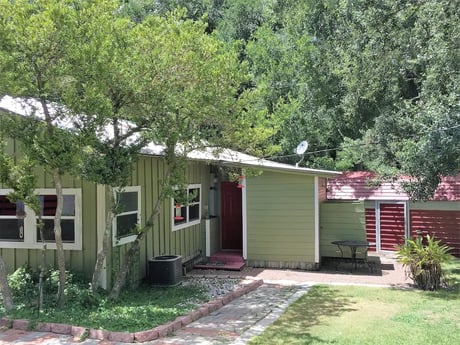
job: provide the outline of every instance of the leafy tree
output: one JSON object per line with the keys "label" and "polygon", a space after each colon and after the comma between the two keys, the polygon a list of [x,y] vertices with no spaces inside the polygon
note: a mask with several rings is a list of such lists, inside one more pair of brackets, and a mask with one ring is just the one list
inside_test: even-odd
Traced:
{"label": "leafy tree", "polygon": [[140,115],[130,117],[130,121],[143,127],[142,136],[156,143],[164,145],[167,168],[163,180],[160,196],[142,228],[138,230],[136,240],[131,243],[111,292],[111,298],[117,298],[121,288],[125,283],[127,273],[135,256],[138,252],[140,243],[158,215],[164,200],[176,194],[176,186],[182,186],[186,183],[185,179],[186,159],[188,153],[195,149],[202,149],[208,146],[228,146],[235,137],[235,128],[240,122],[240,107],[237,96],[238,88],[245,79],[244,66],[238,63],[236,49],[226,45],[206,33],[206,23],[183,19],[184,12],[176,12],[165,17],[150,16],[133,29],[131,46],[134,50],[131,62],[131,69],[138,88],[135,93],[136,103],[131,112]]}
{"label": "leafy tree", "polygon": [[169,13],[181,8],[186,10],[185,18],[197,21],[198,20],[202,20],[207,23],[206,32],[211,33],[216,29],[217,24],[221,19],[228,2],[227,0],[159,0],[155,1],[145,0],[130,0],[121,6],[120,14],[127,15],[135,22],[141,22],[150,14],[165,16]]}
{"label": "leafy tree", "polygon": [[79,24],[73,33],[69,48],[68,60],[71,67],[68,69],[69,79],[66,89],[62,91],[62,102],[76,114],[73,125],[78,135],[85,144],[85,148],[82,153],[82,160],[78,173],[83,179],[107,186],[108,211],[106,217],[106,224],[101,247],[97,255],[91,286],[93,293],[97,290],[104,261],[110,249],[112,230],[112,222],[116,214],[120,212],[118,201],[114,196],[114,189],[122,189],[126,186],[131,175],[132,165],[137,159],[141,148],[146,139],[137,134],[147,124],[140,116],[136,124],[127,122],[137,115],[135,92],[139,91],[137,84],[142,76],[135,74],[132,68],[134,42],[130,36],[135,23],[117,11],[119,5],[118,1],[99,1],[97,6],[91,6],[92,1],[88,1],[75,13]]}
{"label": "leafy tree", "polygon": [[372,169],[385,174],[410,174],[416,181],[405,187],[415,199],[427,199],[433,192],[442,175],[455,174],[458,170],[459,129],[458,32],[456,25],[459,16],[458,7],[450,1],[415,2],[399,1],[331,1],[321,2],[286,2],[273,24],[266,23],[255,32],[247,50],[248,56],[262,100],[268,114],[283,121],[279,133],[270,139],[279,144],[291,163],[298,157],[292,156],[292,149],[300,140],[309,140],[311,150],[307,155],[306,165],[331,168]]}
{"label": "leafy tree", "polygon": [[53,107],[51,102],[60,101],[60,93],[65,87],[68,65],[66,58],[68,42],[72,41],[71,34],[78,24],[75,20],[73,2],[48,0],[40,1],[17,1],[13,2],[1,0],[0,5],[0,32],[2,36],[0,49],[1,93],[28,98],[33,96],[39,103],[35,105],[37,114],[43,114],[44,123],[28,127],[28,131],[16,131],[17,137],[24,143],[23,148],[28,157],[46,168],[51,175],[56,189],[57,203],[54,221],[54,228],[60,284],[57,296],[57,305],[64,306],[65,273],[65,259],[61,233],[61,216],[63,207],[62,174],[74,171],[80,157],[78,143],[71,139],[56,128],[55,124],[69,116],[68,112],[63,107]]}

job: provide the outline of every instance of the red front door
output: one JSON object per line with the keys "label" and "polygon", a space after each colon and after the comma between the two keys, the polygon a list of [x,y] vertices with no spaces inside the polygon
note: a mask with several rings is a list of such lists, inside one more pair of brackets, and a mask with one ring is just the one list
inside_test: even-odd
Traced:
{"label": "red front door", "polygon": [[242,196],[241,189],[237,188],[238,183],[230,182],[221,182],[221,218],[222,240],[222,249],[242,250]]}

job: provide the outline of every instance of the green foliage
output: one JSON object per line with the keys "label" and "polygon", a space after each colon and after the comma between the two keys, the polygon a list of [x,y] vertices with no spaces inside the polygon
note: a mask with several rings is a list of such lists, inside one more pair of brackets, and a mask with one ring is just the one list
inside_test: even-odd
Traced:
{"label": "green foliage", "polygon": [[35,284],[34,279],[34,275],[30,267],[26,266],[22,266],[14,272],[8,276],[8,282],[13,296],[22,296],[28,298],[30,303],[31,296],[35,295],[37,290],[34,284]]}
{"label": "green foliage", "polygon": [[[39,276],[40,272],[34,270],[28,266],[24,266],[19,268],[14,272],[8,276],[8,281],[17,306],[18,310],[32,310],[28,312],[35,313],[37,310]],[[83,308],[88,307],[96,307],[99,303],[99,299],[98,295],[92,294],[88,287],[88,283],[77,275],[67,272],[66,277],[66,286],[65,291],[66,299],[72,301],[72,305],[78,305]],[[46,281],[44,285],[44,310],[53,310],[56,306],[54,297],[58,289],[59,279],[59,271],[48,269],[44,272]]]}
{"label": "green foliage", "polygon": [[35,166],[35,161],[29,158],[27,155],[22,157],[21,159],[17,159],[15,165],[13,157],[6,154],[5,149],[5,144],[2,140],[2,136],[0,133],[0,183],[2,183],[13,190],[13,191],[8,194],[8,197],[11,202],[23,202],[31,208],[38,214],[39,212],[39,201],[37,197],[34,193],[36,186],[36,180],[37,178],[34,172]]}
{"label": "green foliage", "polygon": [[[269,21],[265,21],[251,35],[246,51],[254,77],[258,99],[252,102],[250,111],[256,111],[283,123],[265,143],[266,147],[280,145],[284,161],[294,163],[297,158],[292,151],[300,141],[307,140],[311,146],[304,163],[311,167],[320,166],[341,169],[372,169],[381,173],[406,174],[414,177],[414,182],[405,187],[412,199],[426,199],[432,196],[441,176],[457,173],[460,168],[459,85],[458,33],[459,7],[449,0],[421,2],[389,1],[339,1],[305,2],[286,1],[272,6],[281,8]],[[357,147],[350,147],[350,142],[355,142]]]}
{"label": "green foliage", "polygon": [[446,282],[442,268],[443,264],[452,261],[453,257],[449,253],[450,248],[446,245],[441,244],[441,240],[435,240],[434,236],[426,235],[425,240],[422,236],[414,239],[407,239],[405,244],[399,247],[397,251],[397,259],[407,267],[409,276],[414,282],[416,286],[424,290],[437,290],[446,286]]}
{"label": "green foliage", "polygon": [[[52,300],[48,298],[45,302],[45,308],[37,314],[36,301],[38,273],[27,267],[22,267],[8,277],[13,293],[16,306],[15,310],[7,313],[8,317],[29,319],[33,322],[56,322],[77,325],[84,327],[128,332],[142,331],[173,320],[177,317],[186,313],[196,307],[207,299],[202,286],[180,286],[169,288],[153,288],[149,286],[142,286],[138,289],[122,293],[118,301],[114,302],[109,301],[105,292],[92,293],[87,281],[76,274],[68,272],[66,276],[67,280],[65,293],[68,307],[61,309],[56,308]],[[57,271],[49,270],[45,290],[46,297],[52,296],[57,290],[59,278]]]}

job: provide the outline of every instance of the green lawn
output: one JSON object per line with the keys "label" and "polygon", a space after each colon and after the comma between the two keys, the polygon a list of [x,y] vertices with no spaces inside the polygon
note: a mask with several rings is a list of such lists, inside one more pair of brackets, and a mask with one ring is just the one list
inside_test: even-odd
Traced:
{"label": "green lawn", "polygon": [[321,344],[360,345],[364,344],[381,345],[403,345],[428,344],[445,345],[460,344],[460,265],[458,261],[449,267],[449,273],[455,287],[448,291],[428,292],[413,290],[399,290],[387,288],[360,287],[354,286],[314,286],[309,292],[288,308],[284,314],[262,334],[251,341],[249,345],[282,344]]}

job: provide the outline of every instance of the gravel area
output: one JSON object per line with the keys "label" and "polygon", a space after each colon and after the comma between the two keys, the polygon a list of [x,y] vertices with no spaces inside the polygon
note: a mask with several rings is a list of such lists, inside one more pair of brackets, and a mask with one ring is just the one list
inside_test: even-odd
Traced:
{"label": "gravel area", "polygon": [[188,276],[184,278],[182,283],[184,286],[191,285],[195,286],[199,285],[202,286],[205,293],[210,300],[219,297],[237,289],[237,288],[241,286],[244,280],[240,278],[215,276],[214,277],[206,276]]}

